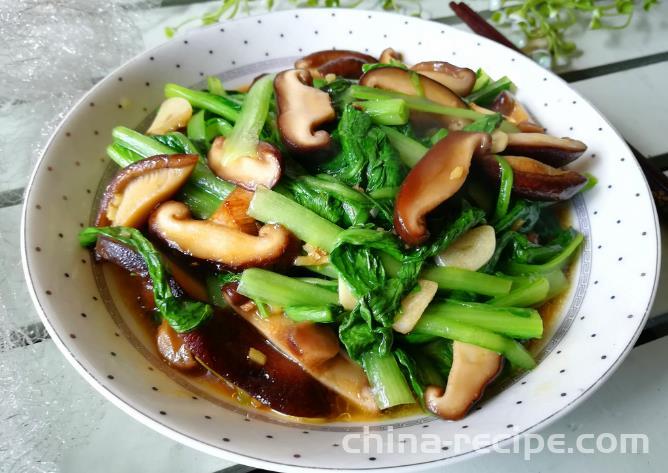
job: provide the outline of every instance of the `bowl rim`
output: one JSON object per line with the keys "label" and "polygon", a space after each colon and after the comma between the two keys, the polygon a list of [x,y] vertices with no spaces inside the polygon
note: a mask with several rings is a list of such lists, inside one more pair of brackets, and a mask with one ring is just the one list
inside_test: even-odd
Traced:
{"label": "bowl rim", "polygon": [[[527,434],[540,430],[570,412],[595,392],[619,367],[630,352],[646,324],[657,293],[661,266],[660,224],[655,203],[651,200],[657,255],[652,291],[637,328],[618,357],[602,375],[561,409],[520,432],[515,432],[504,440],[444,458],[394,466],[380,466],[364,468],[346,468],[305,466],[286,462],[273,461],[238,453],[187,435],[152,418],[105,387],[81,363],[71,352],[52,324],[38,297],[33,281],[27,253],[27,225],[28,203],[37,176],[52,144],[62,132],[65,124],[75,112],[109,77],[153,52],[170,47],[170,40],[142,51],[112,70],[71,105],[40,151],[25,190],[21,213],[20,232],[20,249],[23,272],[32,302],[41,320],[58,349],[75,369],[95,390],[128,415],[167,437],[204,453],[233,462],[258,468],[297,472],[319,471],[338,472],[372,470],[389,470],[408,473],[454,463],[486,453],[495,448],[503,448]],[[433,25],[435,21],[394,13],[374,10],[326,8],[297,8],[256,14],[225,21],[231,22],[270,17],[288,13],[310,15],[369,15],[388,17],[401,17],[414,22],[423,22]],[[545,73],[562,85],[570,89],[604,121],[616,135],[623,139],[621,134],[598,108],[554,72],[546,69]],[[474,36],[478,42],[503,47],[511,54],[520,57],[524,57],[511,49],[467,31],[460,31],[447,24],[439,24],[444,30]],[[179,37],[186,39],[207,30],[220,28],[219,23],[188,30]],[[638,162],[634,159],[634,164],[640,172],[647,192],[651,195],[651,190]],[[624,150],[633,153],[624,140]]]}

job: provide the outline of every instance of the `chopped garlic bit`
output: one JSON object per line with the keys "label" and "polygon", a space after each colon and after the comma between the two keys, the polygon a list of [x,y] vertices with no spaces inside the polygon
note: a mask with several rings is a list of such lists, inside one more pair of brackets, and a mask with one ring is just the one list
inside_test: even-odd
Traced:
{"label": "chopped garlic bit", "polygon": [[266,355],[262,352],[253,347],[252,346],[249,350],[248,355],[248,359],[258,364],[263,366],[266,363],[267,359]]}
{"label": "chopped garlic bit", "polygon": [[308,253],[304,256],[299,256],[295,258],[294,263],[295,266],[307,266],[320,265],[329,263],[329,256],[327,252],[321,249],[307,243],[303,245],[304,252]]}
{"label": "chopped garlic bit", "polygon": [[451,172],[449,178],[451,180],[457,179],[463,176],[464,170],[462,166],[456,166]]}

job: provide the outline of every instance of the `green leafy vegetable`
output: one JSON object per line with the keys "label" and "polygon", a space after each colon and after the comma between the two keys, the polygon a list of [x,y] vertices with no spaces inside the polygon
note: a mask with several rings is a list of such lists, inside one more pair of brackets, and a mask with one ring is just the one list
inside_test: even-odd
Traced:
{"label": "green leafy vegetable", "polygon": [[369,192],[383,188],[399,186],[407,172],[396,150],[390,143],[384,131],[373,124],[371,117],[365,113],[350,106],[346,106],[342,115],[334,137],[340,142],[341,150],[333,159],[323,165],[321,171],[336,177],[349,186],[360,185]]}
{"label": "green leafy vegetable", "polygon": [[510,202],[514,176],[512,168],[508,162],[502,156],[495,156],[495,158],[499,164],[500,168],[500,183],[498,196],[494,214],[492,220],[496,222],[503,218],[507,214]]}
{"label": "green leafy vegetable", "polygon": [[338,78],[331,82],[323,84],[320,88],[329,94],[333,106],[340,117],[347,105],[353,101],[353,98],[350,94],[350,86],[355,83],[351,81],[343,78]]}
{"label": "green leafy vegetable", "polygon": [[213,309],[210,305],[200,302],[190,301],[175,297],[170,289],[167,272],[165,268],[160,254],[138,229],[123,227],[106,227],[98,228],[90,227],[83,230],[79,235],[79,241],[82,246],[87,247],[94,245],[100,235],[116,240],[137,252],[145,261],[152,282],[156,309],[174,330],[181,333],[191,331],[198,327],[212,315]]}
{"label": "green leafy vegetable", "polygon": [[292,320],[298,322],[302,322],[306,321],[320,323],[330,323],[335,321],[338,313],[332,306],[295,306],[293,307],[286,307],[284,310],[285,315]]}
{"label": "green leafy vegetable", "polygon": [[506,75],[495,81],[491,81],[486,85],[475,92],[466,97],[465,100],[470,103],[472,102],[482,106],[490,105],[501,92],[507,90],[515,89],[515,87],[511,80]]}
{"label": "green leafy vegetable", "polygon": [[497,113],[493,113],[495,114],[490,114],[476,120],[472,123],[464,127],[462,131],[477,132],[492,133],[499,126],[503,120],[502,114]]}

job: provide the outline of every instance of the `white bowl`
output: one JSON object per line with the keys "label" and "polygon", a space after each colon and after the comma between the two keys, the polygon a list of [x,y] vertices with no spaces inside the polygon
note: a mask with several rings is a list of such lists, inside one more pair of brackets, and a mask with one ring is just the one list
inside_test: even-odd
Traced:
{"label": "white bowl", "polygon": [[[53,135],[32,176],[23,211],[22,249],[25,274],[36,306],[52,338],[74,367],[103,395],[144,424],[190,446],[236,462],[283,471],[311,468],[338,470],[386,468],[413,470],[449,463],[472,456],[489,446],[544,427],[591,394],[615,369],[633,345],[644,324],[656,288],[659,262],[658,224],[650,192],[637,163],[621,137],[591,105],[556,76],[517,53],[482,38],[435,23],[387,13],[346,10],[297,10],[241,19],[194,31],[136,57],[96,85],[70,112]],[[424,415],[373,424],[370,429],[385,436],[385,450],[347,454],[343,446],[346,434],[363,432],[360,424],[298,425],[215,398],[159,361],[151,342],[142,337],[99,268],[94,270],[89,253],[77,244],[77,231],[91,223],[99,184],[113,167],[104,153],[115,125],[137,126],[163,100],[162,85],[168,81],[195,87],[208,75],[217,75],[229,86],[245,84],[262,71],[288,69],[296,58],[313,51],[333,48],[358,50],[377,55],[388,45],[404,53],[408,62],[438,59],[473,68],[483,67],[493,78],[508,74],[519,87],[518,97],[553,135],[579,137],[590,149],[573,166],[599,178],[598,187],[573,200],[573,225],[586,235],[586,243],[575,268],[572,287],[552,337],[540,353],[538,368],[516,379],[460,422],[446,422]],[[433,451],[410,452],[408,447],[401,453],[398,434],[422,435]],[[355,450],[362,443],[354,434],[347,445]],[[394,453],[388,451],[389,433],[394,434]],[[477,443],[461,442],[461,434],[466,434]]]}

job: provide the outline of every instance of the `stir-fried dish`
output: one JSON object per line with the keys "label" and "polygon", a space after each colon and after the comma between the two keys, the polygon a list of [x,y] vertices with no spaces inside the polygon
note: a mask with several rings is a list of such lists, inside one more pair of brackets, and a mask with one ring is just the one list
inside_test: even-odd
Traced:
{"label": "stir-fried dish", "polygon": [[144,314],[155,323],[156,348],[167,364],[185,373],[208,373],[256,404],[283,414],[305,418],[341,419],[342,410],[353,409],[373,417],[395,412],[410,404],[445,419],[462,419],[493,381],[536,366],[527,344],[544,336],[544,323],[537,309],[568,288],[567,269],[584,236],[560,223],[558,205],[595,184],[595,178],[564,168],[587,149],[579,140],[549,136],[514,96],[515,87],[509,78],[492,79],[485,73],[437,61],[406,65],[400,54],[388,48],[379,59],[352,51],[321,51],[298,60],[294,69],[258,76],[247,91],[226,90],[215,76],[208,79],[205,91],[167,83],[164,100],[146,133],[117,126],[107,155],[121,168],[105,189],[94,226],[80,233],[81,244],[92,247],[98,261],[118,264],[142,291],[141,304]]}

